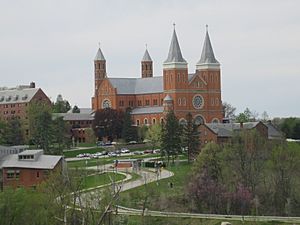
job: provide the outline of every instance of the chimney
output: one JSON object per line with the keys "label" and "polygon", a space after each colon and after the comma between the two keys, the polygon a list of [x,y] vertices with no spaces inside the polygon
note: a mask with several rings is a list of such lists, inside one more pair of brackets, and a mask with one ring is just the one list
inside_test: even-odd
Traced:
{"label": "chimney", "polygon": [[240,129],[243,129],[243,122],[240,122]]}
{"label": "chimney", "polygon": [[35,82],[31,82],[30,84],[30,88],[35,88]]}

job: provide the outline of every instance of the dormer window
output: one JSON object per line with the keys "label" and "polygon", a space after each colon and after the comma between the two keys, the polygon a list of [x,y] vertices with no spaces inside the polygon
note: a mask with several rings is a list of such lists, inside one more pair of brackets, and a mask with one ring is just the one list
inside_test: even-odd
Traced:
{"label": "dormer window", "polygon": [[6,99],[7,103],[8,102],[10,101],[12,97],[10,96],[9,95]]}
{"label": "dormer window", "polygon": [[4,96],[1,96],[0,98],[0,102],[3,102],[4,100]]}

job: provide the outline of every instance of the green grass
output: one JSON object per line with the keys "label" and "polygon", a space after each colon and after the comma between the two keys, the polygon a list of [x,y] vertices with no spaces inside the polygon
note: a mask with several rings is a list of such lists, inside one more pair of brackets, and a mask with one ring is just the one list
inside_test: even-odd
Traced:
{"label": "green grass", "polygon": [[[67,162],[67,164],[69,168],[82,167],[87,167],[101,165],[112,163],[117,159],[140,159],[152,157],[158,157],[161,155],[157,154],[147,154],[143,155],[137,155],[127,156],[111,157],[95,159],[86,159],[75,161]],[[87,165],[86,163],[87,160]]]}
{"label": "green grass", "polygon": [[98,147],[94,147],[96,148],[87,149],[75,150],[69,151],[65,151],[64,154],[65,157],[68,158],[76,157],[78,154],[89,153],[91,154],[104,151],[104,148]]}
{"label": "green grass", "polygon": [[130,216],[118,215],[116,219],[120,221],[126,222],[121,224],[140,225],[140,224],[151,225],[158,225],[162,224],[167,225],[220,225],[222,221],[226,221],[231,223],[233,225],[243,225],[241,224],[250,225],[291,225],[292,223],[269,222],[250,222],[234,221],[226,220],[204,219],[185,218],[163,217],[159,217],[145,216],[144,218],[141,216]]}
{"label": "green grass", "polygon": [[83,183],[83,189],[90,188],[102,185],[111,183],[111,181],[109,177],[112,177],[110,178],[116,181],[119,181],[126,178],[126,176],[122,174],[110,172],[105,173],[92,175],[85,177]]}
{"label": "green grass", "polygon": [[[167,168],[174,173],[174,176],[159,181],[158,184],[156,182],[150,183],[145,186],[141,186],[127,191],[120,194],[120,205],[134,208],[141,209],[143,201],[148,195],[147,208],[154,210],[187,212],[189,207],[181,207],[184,205],[189,203],[182,202],[184,190],[184,187],[186,183],[188,174],[191,169],[191,165],[185,162],[175,166],[171,166]],[[170,183],[172,183],[174,187],[170,188]],[[168,199],[173,199],[172,201],[168,201]]]}

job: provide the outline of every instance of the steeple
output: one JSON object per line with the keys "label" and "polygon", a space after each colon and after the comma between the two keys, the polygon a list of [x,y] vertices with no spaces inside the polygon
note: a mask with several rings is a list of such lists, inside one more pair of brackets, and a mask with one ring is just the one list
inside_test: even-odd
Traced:
{"label": "steeple", "polygon": [[204,43],[200,59],[196,65],[196,70],[203,69],[207,69],[211,68],[214,69],[218,69],[220,68],[220,64],[216,59],[214,55],[213,49],[211,43],[208,31],[208,25],[206,25],[206,34]]}
{"label": "steeple", "polygon": [[94,61],[105,61],[106,60],[101,50],[100,45],[99,48],[95,58]]}
{"label": "steeple", "polygon": [[173,24],[174,26],[174,28],[170,46],[168,56],[163,65],[164,68],[185,68],[187,67],[187,63],[185,59],[183,58],[179,44],[175,28],[175,24]]}
{"label": "steeple", "polygon": [[97,91],[98,87],[102,81],[102,80],[106,78],[106,61],[102,52],[100,48],[100,43],[99,46],[96,56],[94,60],[94,67],[95,85],[95,92]]}
{"label": "steeple", "polygon": [[141,74],[142,78],[153,77],[153,65],[152,60],[148,51],[147,46],[146,44],[146,49],[143,57],[141,63]]}
{"label": "steeple", "polygon": [[152,63],[152,60],[149,54],[147,47],[146,48],[144,55],[142,59],[142,62],[150,62],[151,61]]}

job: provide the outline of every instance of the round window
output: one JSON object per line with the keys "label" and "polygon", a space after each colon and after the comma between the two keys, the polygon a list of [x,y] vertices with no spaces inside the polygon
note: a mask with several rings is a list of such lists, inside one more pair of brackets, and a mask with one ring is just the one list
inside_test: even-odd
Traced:
{"label": "round window", "polygon": [[200,116],[196,116],[194,120],[196,125],[204,124],[204,120],[202,116],[198,115]]}
{"label": "round window", "polygon": [[203,107],[204,101],[202,96],[200,95],[195,95],[193,98],[193,104],[194,108],[199,109]]}

